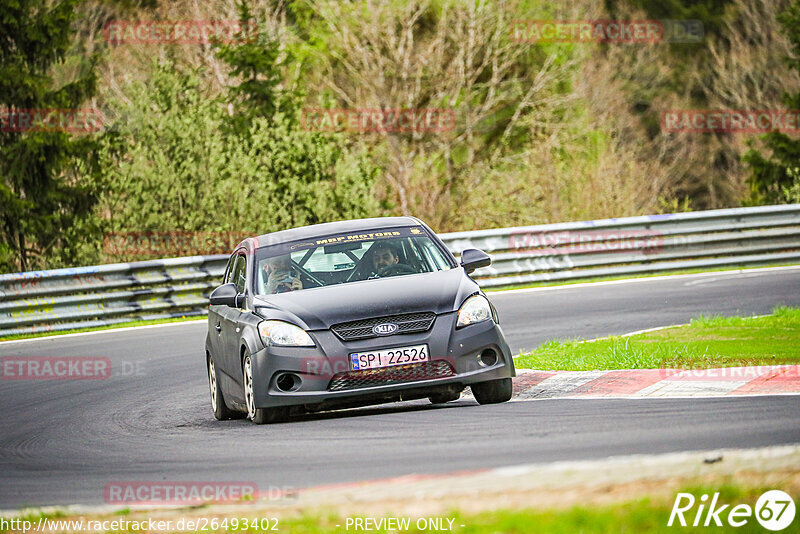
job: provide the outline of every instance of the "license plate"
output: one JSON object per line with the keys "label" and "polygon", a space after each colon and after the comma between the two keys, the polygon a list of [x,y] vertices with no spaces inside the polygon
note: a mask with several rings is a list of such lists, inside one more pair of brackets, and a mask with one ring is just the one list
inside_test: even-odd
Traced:
{"label": "license plate", "polygon": [[427,361],[429,361],[428,345],[418,345],[414,346],[401,347],[364,352],[350,354],[350,366],[353,371],[358,370],[371,369]]}

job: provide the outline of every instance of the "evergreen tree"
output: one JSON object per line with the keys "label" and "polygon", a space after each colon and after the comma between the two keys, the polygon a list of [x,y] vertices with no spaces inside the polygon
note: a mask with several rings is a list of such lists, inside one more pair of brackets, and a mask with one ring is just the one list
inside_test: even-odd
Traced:
{"label": "evergreen tree", "polygon": [[[751,190],[751,204],[766,204],[800,202],[800,139],[791,137],[779,131],[774,131],[763,136],[764,146],[770,153],[765,156],[751,144],[751,148],[743,158],[752,171],[749,180]],[[794,0],[780,15],[779,20],[791,43],[794,53],[793,58],[788,58],[789,64],[793,69],[800,71],[800,0]],[[800,93],[784,95],[784,102],[789,110],[800,110]]]}
{"label": "evergreen tree", "polygon": [[94,201],[94,193],[70,172],[77,165],[85,172],[95,145],[93,136],[72,133],[61,128],[28,128],[18,124],[20,113],[29,118],[28,110],[78,110],[96,91],[95,58],[84,65],[76,79],[57,87],[53,80],[53,72],[64,59],[72,41],[72,25],[78,0],[51,2],[44,0],[16,0],[4,3],[0,17],[0,113],[3,117],[0,134],[0,270],[28,270],[46,264],[68,264],[78,245],[75,227],[81,217],[91,212]]}

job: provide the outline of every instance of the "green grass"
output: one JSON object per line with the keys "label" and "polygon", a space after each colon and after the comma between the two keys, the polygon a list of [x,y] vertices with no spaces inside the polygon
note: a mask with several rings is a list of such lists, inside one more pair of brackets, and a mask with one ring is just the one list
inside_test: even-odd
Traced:
{"label": "green grass", "polygon": [[800,308],[777,307],[769,317],[702,317],[692,320],[691,324],[627,337],[612,337],[590,342],[568,341],[552,341],[527,354],[520,355],[515,361],[516,367],[549,370],[592,370],[665,368],[703,368],[787,364],[800,364]]}
{"label": "green grass", "polygon": [[[562,511],[541,511],[533,509],[496,511],[467,515],[456,512],[436,516],[454,519],[452,532],[460,534],[496,533],[513,534],[545,533],[550,534],[574,534],[589,533],[596,534],[673,533],[677,531],[690,533],[713,532],[762,533],[766,531],[752,516],[742,528],[732,528],[724,522],[727,517],[727,511],[720,515],[724,527],[681,527],[677,522],[671,527],[667,527],[672,505],[653,505],[647,498],[615,506],[601,507],[576,507]],[[324,518],[309,517],[301,520],[282,522],[280,527],[284,526],[294,534],[326,534],[354,532],[353,525],[346,531],[344,519],[332,517]],[[729,501],[721,495],[719,502],[731,502],[753,506],[759,494]],[[418,530],[415,523],[418,517],[410,517],[410,528],[406,532],[436,532],[436,530]],[[695,515],[687,513],[685,517],[689,526]],[[713,489],[705,489],[706,493],[718,491]],[[693,493],[698,497],[703,493]],[[385,529],[374,532],[387,532]],[[696,512],[696,505],[692,512]]]}
{"label": "green grass", "polygon": [[[649,496],[616,504],[599,506],[584,505],[563,509],[536,509],[533,502],[529,508],[496,510],[474,514],[455,511],[429,516],[433,518],[444,518],[444,525],[448,524],[447,519],[453,519],[453,532],[461,534],[495,533],[522,534],[537,532],[552,534],[600,533],[605,534],[646,533],[672,533],[676,531],[692,533],[709,532],[765,533],[755,517],[749,517],[746,525],[738,528],[730,527],[727,523],[727,514],[734,505],[743,504],[753,507],[761,493],[775,487],[746,486],[733,482],[729,478],[718,485],[699,485],[685,484],[672,495],[682,492],[692,493],[697,499],[701,495],[719,493],[718,506],[729,504],[727,510],[719,515],[724,527],[681,527],[676,523],[671,527],[667,526],[675,497],[653,501]],[[295,534],[330,534],[356,531],[352,525],[347,529],[346,518],[334,512],[324,513],[307,513],[300,517],[279,520],[277,531]],[[378,520],[383,517],[408,518],[410,528],[406,532],[436,532],[428,529],[418,529],[416,524],[420,516],[387,513],[379,515],[354,515],[350,517],[370,517]],[[696,503],[691,511],[684,514],[690,526],[698,507]],[[800,495],[788,488],[784,488],[797,503]],[[31,514],[25,517],[35,523],[39,515]],[[65,517],[61,514],[50,514],[49,517]],[[791,525],[785,532],[796,532]],[[372,532],[387,532],[384,528]]]}
{"label": "green grass", "polygon": [[[478,533],[504,533],[509,534],[538,532],[552,534],[600,533],[605,534],[645,533],[672,533],[676,531],[693,533],[713,531],[718,532],[765,532],[764,528],[752,517],[742,528],[733,528],[724,523],[722,527],[682,527],[675,524],[671,527],[667,526],[672,506],[653,506],[647,498],[617,506],[597,508],[576,507],[569,510],[544,512],[532,510],[491,512],[471,517],[460,517],[456,519],[466,526],[457,530],[465,534]],[[745,503],[755,506],[755,497],[749,499],[735,500],[736,504]],[[686,514],[688,525],[693,519],[693,515]],[[719,519],[723,520],[728,516],[722,515]],[[694,493],[698,496],[703,493]]]}
{"label": "green grass", "polygon": [[[767,490],[782,489],[789,492],[796,503],[799,495],[789,488],[763,487],[759,484],[742,484],[729,477],[721,477],[718,484],[700,484],[684,483],[666,500],[654,500],[645,495],[638,499],[611,505],[595,506],[588,504],[565,509],[536,509],[535,503],[531,503],[530,508],[513,510],[506,509],[474,514],[467,514],[456,511],[437,516],[454,519],[453,532],[461,534],[493,533],[516,534],[539,533],[562,534],[599,533],[605,534],[646,533],[673,533],[677,531],[690,533],[709,532],[763,533],[767,531],[753,517],[749,518],[747,524],[738,528],[730,527],[726,521],[728,511],[736,505],[745,504],[754,507],[759,496]],[[719,493],[718,506],[730,504],[726,511],[719,515],[724,527],[681,527],[675,522],[671,528],[667,526],[674,499],[678,492],[692,493],[698,500],[701,495]],[[325,534],[346,532],[344,520],[336,515],[323,516],[307,516],[295,522],[285,522],[289,532],[302,534],[309,533]],[[697,509],[696,505],[684,515],[690,526]],[[414,524],[418,517],[410,516],[412,526],[407,532],[420,532],[426,530],[417,530]],[[783,532],[796,532],[791,525]],[[800,521],[796,518],[793,525]]]}
{"label": "green grass", "polygon": [[793,263],[764,266],[729,266],[712,269],[687,269],[646,274],[634,275],[626,275],[586,278],[571,280],[565,280],[545,281],[532,283],[507,286],[500,288],[485,290],[488,292],[499,292],[511,290],[542,287],[565,286],[577,284],[634,279],[638,279],[655,278],[669,276],[691,274],[722,272],[741,270],[745,270],[749,271],[762,269],[766,269],[778,267],[795,266],[799,264]]}
{"label": "green grass", "polygon": [[0,337],[0,341],[4,341],[55,336],[75,333],[99,331],[128,327],[162,324],[206,319],[205,316],[192,316],[190,317],[180,317],[149,320],[134,320],[106,326],[73,329],[69,330],[49,332],[43,332],[27,334],[22,334]]}

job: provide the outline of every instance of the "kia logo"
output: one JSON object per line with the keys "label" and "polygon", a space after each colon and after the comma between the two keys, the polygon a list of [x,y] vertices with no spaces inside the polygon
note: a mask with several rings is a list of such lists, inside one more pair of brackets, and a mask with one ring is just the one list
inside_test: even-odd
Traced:
{"label": "kia logo", "polygon": [[398,329],[398,325],[394,323],[384,323],[376,325],[372,328],[372,332],[377,335],[389,335],[395,333]]}

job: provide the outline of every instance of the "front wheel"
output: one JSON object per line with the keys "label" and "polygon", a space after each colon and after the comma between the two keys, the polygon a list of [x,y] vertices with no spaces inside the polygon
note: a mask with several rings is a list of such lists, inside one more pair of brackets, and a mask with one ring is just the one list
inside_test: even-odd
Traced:
{"label": "front wheel", "polygon": [[505,378],[473,384],[471,386],[472,393],[479,404],[492,404],[505,402],[511,399],[513,393],[512,378]]}
{"label": "front wheel", "polygon": [[255,408],[252,367],[251,357],[247,355],[244,361],[244,390],[247,409],[247,416],[254,424],[263,424],[280,422],[288,419],[289,413],[289,409],[284,407],[266,408]]}
{"label": "front wheel", "polygon": [[207,360],[207,366],[209,381],[209,386],[212,410],[216,419],[221,420],[238,419],[242,418],[245,414],[229,409],[225,403],[213,359],[210,355]]}

